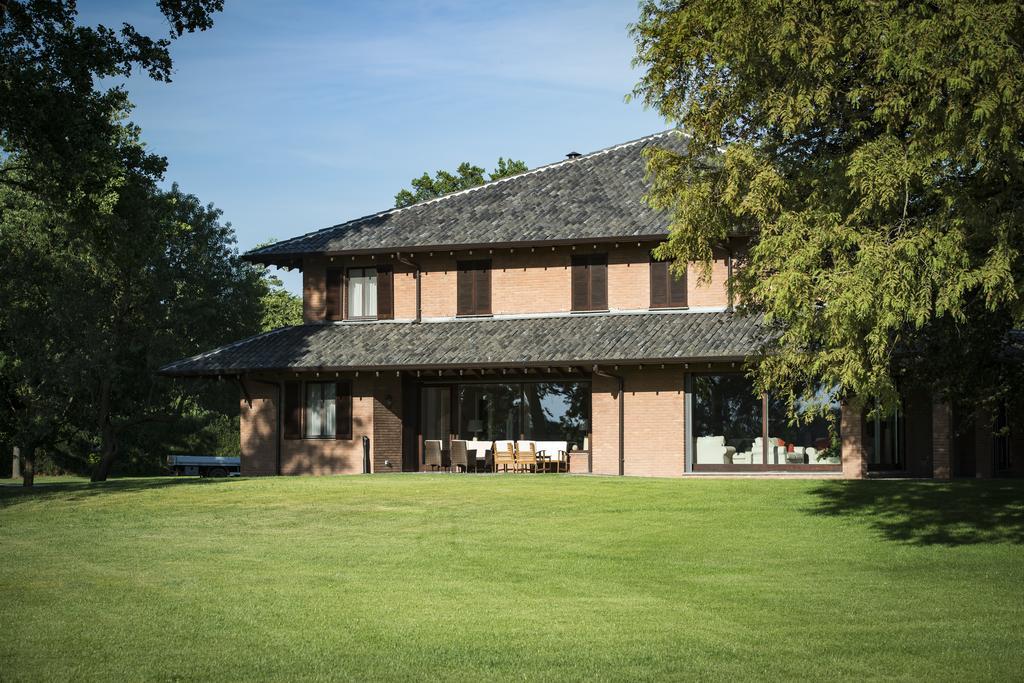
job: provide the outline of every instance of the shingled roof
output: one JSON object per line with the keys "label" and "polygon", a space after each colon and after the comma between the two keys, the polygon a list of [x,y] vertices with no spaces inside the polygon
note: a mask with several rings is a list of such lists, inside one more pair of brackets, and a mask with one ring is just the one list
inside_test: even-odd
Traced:
{"label": "shingled roof", "polygon": [[618,238],[660,239],[668,233],[668,216],[650,208],[642,199],[648,188],[642,151],[651,146],[683,151],[688,138],[674,129],[573,158],[403,208],[393,208],[248,252],[247,259],[270,264],[287,263],[291,258],[310,253],[362,253],[452,247],[466,247],[531,243],[553,244],[582,240],[610,240]]}
{"label": "shingled roof", "polygon": [[313,324],[282,328],[167,365],[159,371],[170,376],[232,375],[255,371],[286,370],[425,369],[583,365],[620,362],[677,362],[693,360],[738,360],[756,352],[767,338],[760,317],[724,312],[683,312],[572,314],[525,318],[470,319],[415,323],[401,322]]}

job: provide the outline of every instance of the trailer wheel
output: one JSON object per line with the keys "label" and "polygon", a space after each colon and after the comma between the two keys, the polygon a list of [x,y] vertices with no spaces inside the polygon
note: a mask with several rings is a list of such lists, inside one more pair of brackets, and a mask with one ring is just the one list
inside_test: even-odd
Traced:
{"label": "trailer wheel", "polygon": [[215,477],[219,478],[228,476],[228,473],[226,469],[222,467],[216,467],[210,468],[207,472],[207,476],[211,477]]}

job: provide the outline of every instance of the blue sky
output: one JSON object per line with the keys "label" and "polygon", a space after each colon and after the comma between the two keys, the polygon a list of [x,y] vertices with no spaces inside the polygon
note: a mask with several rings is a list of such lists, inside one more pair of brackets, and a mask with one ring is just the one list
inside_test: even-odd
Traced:
{"label": "blue sky", "polygon": [[[236,230],[242,251],[271,237],[282,239],[393,206],[394,194],[425,170],[450,169],[467,160],[490,170],[499,156],[523,159],[531,167],[556,161],[569,151],[588,152],[667,128],[658,115],[624,99],[639,75],[629,66],[634,51],[625,26],[638,15],[635,2],[485,2],[432,0],[388,2],[229,0],[210,32],[184,36],[172,46],[175,69],[173,84],[158,84],[138,75],[127,83],[136,108],[133,117],[150,149],[169,158],[167,179],[220,208]],[[124,20],[156,36],[166,31],[153,0],[79,0],[81,22],[117,26]],[[300,278],[294,273],[283,276],[290,290],[300,292]]]}

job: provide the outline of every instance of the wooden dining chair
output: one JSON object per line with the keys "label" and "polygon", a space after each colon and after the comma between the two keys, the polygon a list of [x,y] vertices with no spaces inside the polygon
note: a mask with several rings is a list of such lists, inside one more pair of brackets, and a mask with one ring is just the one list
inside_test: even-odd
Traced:
{"label": "wooden dining chair", "polygon": [[538,472],[538,459],[535,441],[518,441],[516,444],[515,454],[516,464],[516,470],[525,472],[529,471]]}
{"label": "wooden dining chair", "polygon": [[498,472],[499,468],[506,472],[511,468],[515,471],[516,466],[514,442],[510,441],[495,441],[492,451],[493,453],[493,471]]}

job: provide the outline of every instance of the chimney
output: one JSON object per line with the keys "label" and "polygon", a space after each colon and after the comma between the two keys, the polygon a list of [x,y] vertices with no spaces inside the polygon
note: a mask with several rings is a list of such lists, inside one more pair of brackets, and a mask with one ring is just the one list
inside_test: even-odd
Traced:
{"label": "chimney", "polygon": [[567,154],[566,153],[566,158],[569,159],[574,159],[578,158],[583,155],[577,152],[573,151]]}

